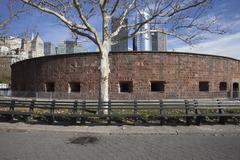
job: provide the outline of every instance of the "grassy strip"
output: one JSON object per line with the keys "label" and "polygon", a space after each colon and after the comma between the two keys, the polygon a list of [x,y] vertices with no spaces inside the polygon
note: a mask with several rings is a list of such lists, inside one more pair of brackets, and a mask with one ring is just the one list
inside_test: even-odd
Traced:
{"label": "grassy strip", "polygon": [[[115,115],[132,115],[136,113],[137,114],[142,116],[145,121],[152,121],[159,120],[160,110],[161,109],[140,109],[135,112],[133,108],[127,109],[114,109],[113,107],[110,114]],[[96,115],[97,112],[97,108],[93,109],[89,109],[86,111],[78,110],[75,113],[73,109],[56,109],[54,110],[54,114],[59,114],[68,116],[74,114],[85,114],[94,116],[95,114],[96,118],[92,117],[92,119],[99,119],[97,115]],[[183,109],[166,109],[162,110],[162,115],[172,115],[172,116],[176,115],[182,115],[186,114],[186,112],[185,108],[181,108]],[[33,117],[42,117],[46,114],[50,114],[52,110],[48,109],[43,109],[35,108],[33,111]],[[219,109],[198,109],[197,111],[199,115],[202,114],[212,114],[219,113]],[[235,114],[240,114],[240,109],[226,109],[225,108],[224,113]],[[15,107],[14,111],[19,112],[29,112],[29,108],[27,106],[26,108],[20,107]],[[185,118],[176,117],[168,118],[169,120],[178,121],[176,122],[182,121],[180,122],[185,121]],[[189,114],[195,115],[196,110],[194,109],[190,109],[189,108],[188,113]],[[7,111],[10,109],[8,108],[0,108],[0,111]],[[206,119],[211,120],[218,119],[216,118],[207,117]],[[133,119],[129,118],[124,119],[127,121],[133,121]],[[119,122],[123,120],[123,118],[118,118]]]}

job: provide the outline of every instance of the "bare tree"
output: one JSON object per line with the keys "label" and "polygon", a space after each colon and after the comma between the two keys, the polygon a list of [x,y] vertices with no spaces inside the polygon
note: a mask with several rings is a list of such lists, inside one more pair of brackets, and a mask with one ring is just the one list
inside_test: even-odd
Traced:
{"label": "bare tree", "polygon": [[19,14],[23,12],[23,10],[21,9],[16,9],[16,4],[17,4],[15,0],[9,0],[7,4],[6,10],[4,10],[5,14],[1,14],[0,17],[0,35],[3,35],[5,30],[6,30],[7,26],[7,24],[8,26],[10,22],[11,23],[13,19],[15,19]]}
{"label": "bare tree", "polygon": [[[135,37],[136,35],[145,33],[149,31],[142,29],[145,24],[150,23],[155,26],[152,32],[163,32],[163,30],[157,28],[165,28],[164,34],[174,36],[182,40],[187,43],[191,43],[201,32],[206,32],[223,33],[215,24],[215,19],[207,17],[204,19],[207,10],[211,4],[211,0],[134,0],[22,0],[20,1],[40,11],[54,16],[64,24],[76,35],[86,37],[98,47],[100,56],[100,81],[99,98],[100,102],[108,101],[109,99],[108,87],[110,70],[109,65],[109,54],[111,45],[119,43],[120,40]],[[112,34],[110,25],[112,17],[119,18],[119,25],[115,31]],[[127,28],[129,32],[128,36],[121,38],[123,39],[116,38],[121,30]],[[136,17],[136,13],[142,17],[142,22],[136,22],[132,17]],[[127,18],[129,21],[126,26],[124,22]],[[143,15],[147,12],[147,16]]]}

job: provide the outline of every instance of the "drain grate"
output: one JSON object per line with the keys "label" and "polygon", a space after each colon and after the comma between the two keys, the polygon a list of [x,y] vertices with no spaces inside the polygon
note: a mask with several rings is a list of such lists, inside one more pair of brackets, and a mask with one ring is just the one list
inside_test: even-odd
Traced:
{"label": "drain grate", "polygon": [[96,143],[99,139],[97,137],[91,136],[83,136],[79,137],[76,137],[69,139],[70,143],[73,144],[80,144],[81,145],[92,144]]}

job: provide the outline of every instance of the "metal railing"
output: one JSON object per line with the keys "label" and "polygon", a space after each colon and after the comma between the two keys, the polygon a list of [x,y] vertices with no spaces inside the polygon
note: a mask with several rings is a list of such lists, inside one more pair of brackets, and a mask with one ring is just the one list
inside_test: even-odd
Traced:
{"label": "metal railing", "polygon": [[31,99],[33,100],[5,99],[0,99],[0,117],[6,120],[21,119],[28,121],[39,120],[43,120],[52,123],[57,123],[61,121],[67,121],[75,124],[79,123],[84,124],[93,122],[107,124],[111,124],[119,122],[131,123],[132,124],[144,123],[149,124],[156,123],[161,125],[167,123],[172,119],[180,119],[188,124],[195,123],[199,125],[208,118],[218,119],[220,123],[224,123],[233,118],[237,119],[240,118],[240,101],[212,100],[169,100],[147,101],[140,100],[128,101],[111,101],[99,103],[98,101],[74,101],[70,100],[66,101],[54,100],[39,100]]}

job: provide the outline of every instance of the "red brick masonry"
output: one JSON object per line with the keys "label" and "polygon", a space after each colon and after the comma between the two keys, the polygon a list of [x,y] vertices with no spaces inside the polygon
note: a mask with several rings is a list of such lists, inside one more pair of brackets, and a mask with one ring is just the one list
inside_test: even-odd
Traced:
{"label": "red brick masonry", "polygon": [[[110,79],[110,95],[111,99],[160,99],[169,96],[177,98],[191,98],[192,95],[208,95],[213,92],[220,92],[220,82],[223,82],[227,84],[227,92],[233,91],[233,83],[235,86],[235,90],[239,91],[238,83],[240,83],[240,61],[232,58],[218,56],[194,54],[190,53],[164,52],[123,52],[119,53],[110,53],[110,66],[111,70]],[[98,57],[98,53],[78,53],[80,54],[62,55],[56,55],[30,59],[19,62],[12,65],[12,89],[15,91],[45,91],[47,82],[54,82],[55,92],[69,92],[69,82],[80,82],[80,92],[76,93],[79,98],[86,99],[97,99],[98,95],[99,81],[99,73],[98,68],[99,64]],[[165,83],[164,92],[155,92],[151,91],[151,81],[164,81]],[[128,81],[132,82],[132,92],[120,92],[119,82],[121,82]],[[199,91],[199,81],[209,82],[209,91]]]}

